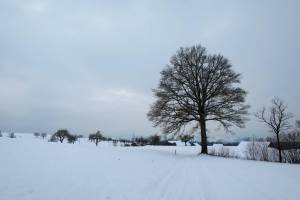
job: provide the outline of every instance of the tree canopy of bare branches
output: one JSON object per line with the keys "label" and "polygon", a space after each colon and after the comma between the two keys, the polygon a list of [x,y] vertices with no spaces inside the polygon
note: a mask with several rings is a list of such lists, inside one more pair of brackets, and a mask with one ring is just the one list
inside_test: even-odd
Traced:
{"label": "tree canopy of bare branches", "polygon": [[70,134],[68,130],[66,129],[61,129],[57,131],[54,135],[62,144],[64,140],[65,139],[66,137],[67,139]]}
{"label": "tree canopy of bare branches", "polygon": [[264,107],[255,114],[255,115],[259,120],[267,125],[272,133],[274,133],[276,137],[279,154],[279,161],[282,162],[282,149],[280,143],[280,137],[282,133],[290,128],[289,120],[293,117],[293,115],[287,111],[287,106],[284,102],[284,101],[276,97],[271,101],[272,105],[268,110]]}
{"label": "tree canopy of bare branches", "polygon": [[202,147],[201,152],[207,154],[207,142],[206,125],[207,121],[216,121],[227,130],[232,126],[244,127],[249,106],[245,104],[246,91],[236,85],[240,84],[241,75],[234,71],[229,61],[221,55],[208,55],[205,48],[200,45],[184,48],[180,48],[175,55],[171,58],[170,63],[161,73],[161,78],[158,88],[153,90],[157,101],[152,105],[148,115],[149,119],[155,124],[153,125],[162,127],[164,133],[179,133],[181,129],[189,124],[193,124],[200,128]]}
{"label": "tree canopy of bare branches", "polygon": [[96,145],[97,147],[98,145],[98,144],[102,139],[103,141],[104,137],[100,131],[95,132],[97,133],[91,134],[89,136],[89,140],[95,143]]}

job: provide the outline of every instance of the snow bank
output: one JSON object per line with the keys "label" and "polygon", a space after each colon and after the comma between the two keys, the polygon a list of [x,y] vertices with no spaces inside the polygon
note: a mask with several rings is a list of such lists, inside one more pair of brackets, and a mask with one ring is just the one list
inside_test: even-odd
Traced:
{"label": "snow bank", "polygon": [[298,186],[300,178],[300,165],[294,165],[232,159],[208,156],[198,156],[199,147],[184,146],[172,147],[153,146],[139,147],[114,147],[108,143],[102,143],[97,147],[85,139],[81,139],[80,143],[72,144],[51,143],[31,135],[27,135],[13,139],[5,137],[0,138],[0,156],[1,160],[0,171],[0,200],[64,200],[68,199],[77,200],[83,199],[96,200],[122,200],[126,199],[135,200],[147,199],[152,200],[197,200],[195,199],[230,200],[240,199],[247,200],[261,200],[270,199],[274,200],[291,199],[299,199]]}

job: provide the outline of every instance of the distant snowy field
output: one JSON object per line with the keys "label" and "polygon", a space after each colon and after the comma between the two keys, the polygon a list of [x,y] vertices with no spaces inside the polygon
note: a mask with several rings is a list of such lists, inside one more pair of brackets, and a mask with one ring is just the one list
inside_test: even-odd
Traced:
{"label": "distant snowy field", "polygon": [[224,158],[198,155],[199,147],[186,147],[181,145],[174,147],[155,147],[151,146],[141,147],[114,147],[109,143],[102,143],[98,147],[82,138],[79,143],[71,144],[50,143],[40,138],[36,138],[32,135],[18,134],[16,139],[10,139],[5,136],[0,138],[0,200],[7,200],[128,200],[241,200],[295,200],[299,198],[300,165],[295,165]]}

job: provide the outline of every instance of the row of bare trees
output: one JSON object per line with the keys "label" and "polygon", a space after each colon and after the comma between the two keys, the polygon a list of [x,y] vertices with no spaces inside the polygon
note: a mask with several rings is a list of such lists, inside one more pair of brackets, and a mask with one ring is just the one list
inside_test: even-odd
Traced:
{"label": "row of bare trees", "polygon": [[[16,138],[15,133],[13,132],[9,133],[7,135],[8,138]],[[3,137],[2,131],[0,129],[0,137]]]}
{"label": "row of bare trees", "polygon": [[35,132],[33,135],[38,138],[38,137],[42,137],[40,138],[45,139],[47,137],[47,133],[43,133]]}
{"label": "row of bare trees", "polygon": [[[59,142],[63,143],[64,140],[67,139],[69,143],[74,143],[80,138],[84,136],[80,135],[74,135],[70,134],[68,130],[64,129],[60,129],[62,130],[58,130],[55,134],[54,133],[50,139],[51,140],[61,141]],[[109,140],[113,140],[111,138],[107,138],[102,135],[104,134],[100,131],[95,132],[97,133],[93,133],[89,135],[89,141],[95,143],[97,147],[99,143],[99,142],[105,140],[105,141]]]}
{"label": "row of bare trees", "polygon": [[60,143],[64,143],[63,142],[65,139],[70,143],[74,144],[80,137],[83,137],[80,135],[74,135],[70,133],[67,129],[61,129],[56,132],[50,137],[49,142],[55,142],[59,141]]}

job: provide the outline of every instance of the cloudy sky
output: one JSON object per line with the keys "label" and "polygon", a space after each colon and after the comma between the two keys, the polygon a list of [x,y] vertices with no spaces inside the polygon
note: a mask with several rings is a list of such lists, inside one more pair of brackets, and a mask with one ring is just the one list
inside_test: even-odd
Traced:
{"label": "cloudy sky", "polygon": [[[60,128],[66,128],[75,133],[89,133],[99,129],[112,136],[130,136],[133,132],[137,135],[147,135],[159,132],[147,121],[146,114],[153,99],[151,89],[157,86],[160,72],[179,47],[201,44],[207,48],[209,53],[221,53],[231,61],[236,71],[243,74],[242,86],[249,92],[247,100],[252,107],[249,112],[253,113],[263,105],[267,105],[274,96],[282,98],[289,106],[289,110],[294,113],[295,118],[300,118],[300,90],[299,86],[300,68],[299,60],[300,46],[300,1],[198,1],[105,1],[87,0],[83,1],[65,0],[0,0],[0,129],[6,131],[27,132],[44,131],[50,133]],[[238,136],[255,135],[266,135],[267,131],[256,119],[252,119],[245,129],[235,131]],[[209,134],[224,137],[223,133],[211,129]]]}

